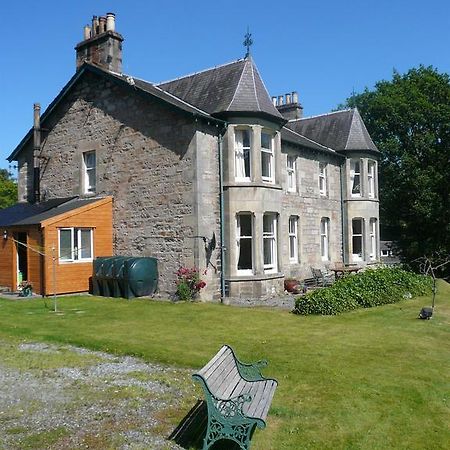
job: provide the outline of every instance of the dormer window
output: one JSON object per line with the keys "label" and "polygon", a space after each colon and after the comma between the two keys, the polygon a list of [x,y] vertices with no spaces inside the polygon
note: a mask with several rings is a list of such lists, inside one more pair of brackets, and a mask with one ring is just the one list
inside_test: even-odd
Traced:
{"label": "dormer window", "polygon": [[250,181],[250,130],[235,130],[235,176],[236,180],[241,181]]}
{"label": "dormer window", "polygon": [[263,132],[261,134],[261,163],[262,177],[263,181],[274,183],[274,160],[273,139],[273,135]]}
{"label": "dormer window", "polygon": [[361,197],[361,162],[358,158],[350,161],[350,172],[351,194],[352,197]]}
{"label": "dormer window", "polygon": [[83,163],[84,167],[83,186],[84,186],[83,191],[85,194],[92,193],[96,193],[96,156],[95,151],[91,151],[83,153]]}

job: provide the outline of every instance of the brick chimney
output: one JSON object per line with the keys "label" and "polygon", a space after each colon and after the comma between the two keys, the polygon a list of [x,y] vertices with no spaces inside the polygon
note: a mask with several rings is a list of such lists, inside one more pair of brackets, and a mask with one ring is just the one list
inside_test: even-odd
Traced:
{"label": "brick chimney", "polygon": [[303,106],[299,102],[298,98],[298,94],[295,90],[294,92],[286,94],[285,96],[272,97],[273,104],[282,115],[285,119],[290,120],[302,118],[303,114]]}
{"label": "brick chimney", "polygon": [[115,13],[107,13],[107,15],[99,17],[93,15],[92,26],[86,25],[83,30],[83,36],[84,40],[75,46],[76,54],[76,66],[78,70],[85,61],[91,63],[98,65],[105,69],[113,72],[122,73],[122,46],[123,36],[115,31]]}

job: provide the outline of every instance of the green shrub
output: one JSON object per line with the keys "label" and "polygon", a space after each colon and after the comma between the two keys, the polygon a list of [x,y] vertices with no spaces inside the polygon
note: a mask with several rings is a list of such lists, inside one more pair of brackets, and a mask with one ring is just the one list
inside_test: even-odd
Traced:
{"label": "green shrub", "polygon": [[330,287],[316,290],[296,299],[294,313],[305,315],[311,314],[332,315],[362,307],[366,308],[396,302],[400,300],[430,293],[432,286],[432,278],[410,272],[397,267],[381,267],[374,269],[367,269],[363,272],[348,276],[337,281]]}

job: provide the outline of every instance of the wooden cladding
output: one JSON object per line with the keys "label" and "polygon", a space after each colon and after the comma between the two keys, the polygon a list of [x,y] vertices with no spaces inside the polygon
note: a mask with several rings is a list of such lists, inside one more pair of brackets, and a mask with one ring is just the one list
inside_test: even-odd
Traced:
{"label": "wooden cladding", "polygon": [[[92,273],[92,262],[77,261],[73,262],[59,262],[58,228],[85,228],[92,229],[93,253],[93,258],[112,255],[112,198],[107,198],[88,205],[66,214],[48,220],[42,223],[46,252],[44,268],[45,288],[45,295],[81,292],[89,291],[89,284]],[[55,277],[53,273],[53,258],[55,258]]]}
{"label": "wooden cladding", "polygon": [[6,228],[8,239],[1,239],[0,246],[0,286],[4,286],[15,292],[17,288],[17,274],[18,248],[17,237],[20,233],[22,237],[26,236],[26,249],[27,281],[31,281],[34,293],[46,295],[82,292],[89,291],[93,262],[89,261],[59,262],[59,253],[58,230],[62,228],[83,228],[92,230],[92,255],[93,259],[100,256],[111,256],[113,251],[112,210],[112,197],[107,197],[63,214],[58,215],[44,221],[37,225]]}

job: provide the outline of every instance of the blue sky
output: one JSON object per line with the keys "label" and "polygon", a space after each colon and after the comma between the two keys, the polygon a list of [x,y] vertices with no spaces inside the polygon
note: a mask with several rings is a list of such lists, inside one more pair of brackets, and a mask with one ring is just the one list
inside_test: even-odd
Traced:
{"label": "blue sky", "polygon": [[116,13],[117,29],[124,37],[123,72],[154,82],[163,81],[235,60],[244,56],[245,50],[242,44],[248,25],[254,41],[252,54],[271,96],[297,90],[306,116],[328,112],[351,95],[352,89],[358,92],[382,79],[391,79],[393,67],[402,73],[421,64],[434,66],[441,72],[450,72],[450,0],[338,0],[228,1],[172,1],[42,0],[17,0],[2,3],[0,127],[0,167],[8,167],[7,157],[32,125],[32,102],[40,102],[44,110],[75,72],[75,44],[82,40],[82,28],[95,15],[103,15],[110,11]]}

